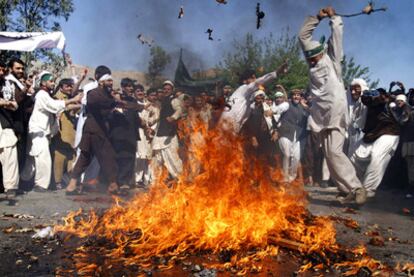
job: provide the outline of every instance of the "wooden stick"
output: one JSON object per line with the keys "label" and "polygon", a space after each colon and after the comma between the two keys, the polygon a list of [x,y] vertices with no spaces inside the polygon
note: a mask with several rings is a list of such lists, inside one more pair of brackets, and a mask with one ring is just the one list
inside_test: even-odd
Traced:
{"label": "wooden stick", "polygon": [[278,238],[270,235],[268,238],[269,245],[270,244],[271,244],[286,248],[297,251],[299,251],[302,249],[304,249],[305,245],[302,243],[294,241],[288,239]]}

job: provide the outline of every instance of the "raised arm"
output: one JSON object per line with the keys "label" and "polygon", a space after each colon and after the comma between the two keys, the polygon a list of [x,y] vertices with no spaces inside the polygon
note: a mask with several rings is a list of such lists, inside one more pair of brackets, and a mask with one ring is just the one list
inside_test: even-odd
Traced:
{"label": "raised arm", "polygon": [[316,16],[308,16],[305,20],[299,33],[299,37],[298,38],[300,42],[302,49],[305,50],[305,45],[312,41],[313,39],[312,35],[314,31],[319,24],[320,23],[320,19]]}
{"label": "raised arm", "polygon": [[328,56],[330,57],[334,64],[336,72],[339,78],[342,78],[342,68],[341,63],[343,59],[343,22],[341,17],[336,15],[331,17],[330,21],[331,31],[331,36],[328,42]]}
{"label": "raised arm", "polygon": [[287,73],[288,69],[288,60],[285,60],[277,69],[276,71],[268,73],[258,78],[247,86],[247,91],[249,92],[253,92],[257,90],[258,90],[259,86],[268,83],[273,80],[274,80],[280,76]]}

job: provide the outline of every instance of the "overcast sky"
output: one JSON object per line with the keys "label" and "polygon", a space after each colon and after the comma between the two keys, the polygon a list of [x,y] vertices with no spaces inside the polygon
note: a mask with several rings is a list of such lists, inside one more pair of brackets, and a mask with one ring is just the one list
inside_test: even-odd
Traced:
{"label": "overcast sky", "polygon": [[[320,8],[330,4],[340,13],[351,13],[361,10],[369,1],[355,0],[228,0],[227,5],[220,5],[214,0],[75,0],[75,10],[67,22],[61,24],[67,40],[67,50],[72,56],[75,63],[93,66],[104,64],[114,69],[146,71],[149,55],[149,47],[138,42],[137,35],[141,33],[154,39],[156,43],[169,52],[177,53],[182,47],[200,59],[193,59],[192,68],[206,69],[217,64],[231,45],[233,39],[240,39],[249,31],[259,38],[273,33],[276,37],[287,27],[293,35],[297,33],[306,15],[315,14]],[[370,67],[373,79],[379,78],[386,87],[391,80],[401,80],[409,87],[414,87],[414,0],[376,0],[376,7],[388,6],[388,12],[352,18],[344,18],[345,30],[344,42],[345,54],[354,57],[358,63]],[[266,14],[261,30],[255,30],[255,8],[258,1]],[[317,33],[318,37],[324,33],[329,34],[326,21]],[[212,28],[215,41],[209,41],[205,32],[208,28]],[[180,5],[184,6],[185,15],[181,20],[177,18]]]}

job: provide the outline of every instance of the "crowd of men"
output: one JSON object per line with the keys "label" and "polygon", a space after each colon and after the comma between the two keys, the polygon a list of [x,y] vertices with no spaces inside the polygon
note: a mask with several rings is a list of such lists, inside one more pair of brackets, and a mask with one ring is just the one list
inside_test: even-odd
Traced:
{"label": "crowd of men", "polygon": [[[255,71],[247,70],[240,76],[240,86],[235,90],[229,85],[224,86],[219,94],[211,95],[206,92],[191,94],[176,88],[173,82],[166,80],[160,89],[146,89],[134,79],[121,79],[120,90],[114,89],[111,71],[107,66],[97,66],[92,82],[84,84],[86,72],[78,78],[59,78],[46,71],[33,75],[25,75],[25,63],[15,57],[0,65],[0,159],[4,191],[11,199],[22,189],[45,192],[55,189],[65,189],[67,195],[78,195],[100,184],[107,184],[107,193],[120,194],[136,187],[148,187],[155,178],[155,172],[164,166],[173,182],[183,171],[183,160],[193,158],[187,154],[199,145],[200,138],[196,135],[189,138],[178,136],[180,126],[191,126],[195,119],[210,128],[223,128],[243,137],[245,141],[247,158],[258,159],[272,167],[280,167],[283,172],[283,182],[288,184],[301,178],[306,184],[324,187],[333,186],[339,190],[338,199],[341,203],[364,203],[367,198],[374,197],[391,159],[398,148],[406,162],[410,189],[414,190],[414,89],[406,90],[401,82],[393,82],[388,90],[380,88],[371,91],[364,79],[354,79],[349,87],[345,88],[341,71],[343,22],[330,6],[319,11],[318,15],[307,18],[298,36],[309,67],[310,87],[286,91],[276,80],[287,71],[287,64],[283,64],[273,72],[256,79]],[[324,18],[329,18],[332,34],[328,42],[312,40],[312,33]],[[202,170],[194,160],[191,173],[196,176]],[[276,84],[274,91],[265,87],[272,83]]]}

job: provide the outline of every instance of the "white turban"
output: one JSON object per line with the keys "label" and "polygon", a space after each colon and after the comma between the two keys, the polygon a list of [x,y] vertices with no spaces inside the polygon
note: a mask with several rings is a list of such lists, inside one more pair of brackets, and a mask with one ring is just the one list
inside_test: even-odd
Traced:
{"label": "white turban", "polygon": [[257,90],[254,94],[254,98],[256,98],[256,97],[261,95],[266,96],[265,92],[262,90]]}
{"label": "white turban", "polygon": [[355,78],[357,79],[353,79],[351,83],[351,86],[358,85],[361,87],[361,91],[364,92],[364,91],[369,90],[369,88],[365,80],[360,78]]}
{"label": "white turban", "polygon": [[112,76],[109,74],[105,74],[98,80],[99,82],[102,81],[113,80]]}

